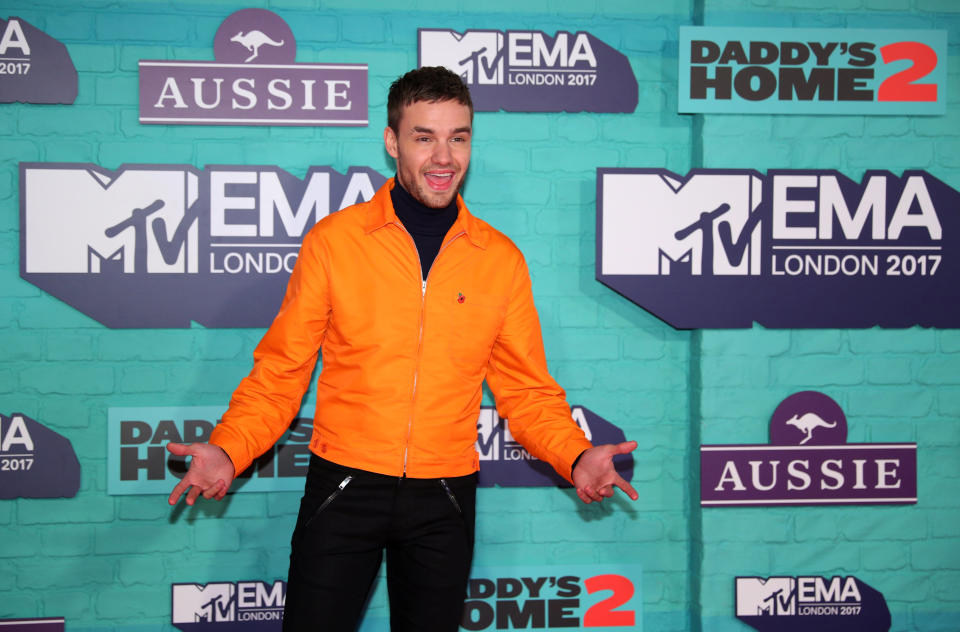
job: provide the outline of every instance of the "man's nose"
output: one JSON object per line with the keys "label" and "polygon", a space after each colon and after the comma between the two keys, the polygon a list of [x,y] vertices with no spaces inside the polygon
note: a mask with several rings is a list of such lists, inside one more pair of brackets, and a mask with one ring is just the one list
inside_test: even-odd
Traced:
{"label": "man's nose", "polygon": [[451,152],[448,143],[444,142],[437,142],[434,148],[432,159],[435,164],[448,164],[451,160]]}

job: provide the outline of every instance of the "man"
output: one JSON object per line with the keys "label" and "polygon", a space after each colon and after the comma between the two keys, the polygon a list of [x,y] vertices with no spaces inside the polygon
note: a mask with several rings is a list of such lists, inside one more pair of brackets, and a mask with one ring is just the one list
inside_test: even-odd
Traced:
{"label": "man", "polygon": [[191,468],[169,496],[173,505],[185,491],[190,505],[200,496],[222,500],[232,479],[281,436],[299,408],[319,350],[322,354],[308,476],[292,543],[283,630],[355,630],[385,550],[392,631],[457,630],[473,551],[475,488],[479,459],[475,446],[482,380],[486,379],[515,438],[573,483],[583,502],[601,501],[619,487],[635,501],[637,492],[613,470],[612,457],[635,449],[635,442],[593,447],[572,419],[563,392],[548,374],[526,265],[520,252],[507,238],[470,214],[459,194],[470,161],[473,111],[469,92],[457,75],[443,68],[421,68],[399,78],[390,87],[384,145],[396,162],[396,174],[369,200],[325,217],[306,235],[278,315],[257,348],[252,373],[242,381],[208,444],[169,444],[171,453],[192,456]]}

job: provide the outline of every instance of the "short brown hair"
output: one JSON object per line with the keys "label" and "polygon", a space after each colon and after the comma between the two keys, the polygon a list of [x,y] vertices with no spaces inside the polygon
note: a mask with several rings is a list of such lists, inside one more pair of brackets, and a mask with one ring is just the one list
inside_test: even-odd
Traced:
{"label": "short brown hair", "polygon": [[396,133],[400,133],[398,128],[403,108],[419,101],[435,102],[452,100],[469,107],[472,122],[473,106],[468,88],[457,74],[444,67],[430,66],[412,70],[395,80],[390,86],[387,105],[388,125]]}

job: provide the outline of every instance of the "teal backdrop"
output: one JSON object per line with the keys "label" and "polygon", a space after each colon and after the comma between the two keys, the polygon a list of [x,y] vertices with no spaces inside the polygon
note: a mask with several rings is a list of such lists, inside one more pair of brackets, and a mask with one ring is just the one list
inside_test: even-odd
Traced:
{"label": "teal backdrop", "polygon": [[[74,105],[0,104],[0,413],[21,412],[70,439],[83,469],[76,498],[0,500],[0,618],[64,616],[69,632],[170,630],[170,583],[284,579],[298,492],[235,494],[226,501],[170,510],[164,496],[109,496],[106,485],[108,408],[147,406],[226,406],[232,390],[249,369],[262,330],[110,330],[19,278],[19,161],[90,162],[112,169],[126,163],[275,165],[302,177],[310,165],[367,166],[388,175],[394,168],[381,143],[388,83],[417,63],[417,27],[588,31],[628,56],[639,85],[639,104],[632,114],[478,113],[466,199],[472,210],[514,239],[529,260],[550,368],[573,402],[586,406],[639,441],[633,482],[641,498],[583,506],[570,489],[496,488],[479,490],[476,563],[485,567],[632,564],[642,568],[642,629],[651,632],[732,632],[750,629],[733,617],[735,575],[854,575],[885,594],[895,631],[956,632],[960,624],[960,339],[957,330],[675,330],[594,280],[596,167],[664,167],[681,174],[692,168],[834,168],[855,179],[869,169],[923,169],[960,190],[960,4],[954,0],[500,0],[398,3],[381,0],[253,0],[137,2],[129,0],[0,1],[0,17],[20,16],[67,46],[79,73],[79,95]],[[947,29],[949,49],[947,113],[941,116],[678,115],[676,86],[679,25]],[[137,62],[141,59],[213,60],[213,34],[229,13],[253,5],[279,13],[297,36],[299,61],[368,63],[371,126],[358,128],[167,126],[138,124]],[[851,442],[917,442],[919,502],[915,505],[875,507],[700,508],[697,452],[701,443],[767,443],[767,421],[778,403],[794,392],[813,389],[831,395],[847,413]],[[380,590],[370,604],[371,619],[385,616],[386,598]]]}

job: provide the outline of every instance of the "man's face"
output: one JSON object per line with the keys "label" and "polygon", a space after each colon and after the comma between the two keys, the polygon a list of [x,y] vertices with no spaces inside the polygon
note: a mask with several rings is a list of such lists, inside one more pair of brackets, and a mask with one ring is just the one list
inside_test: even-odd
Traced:
{"label": "man's face", "polygon": [[470,159],[472,126],[469,108],[453,100],[434,102],[418,101],[403,108],[396,134],[389,126],[385,129],[384,138],[387,151],[396,160],[398,181],[412,196],[426,206],[433,208],[443,208],[449,205],[456,195],[466,174]]}

